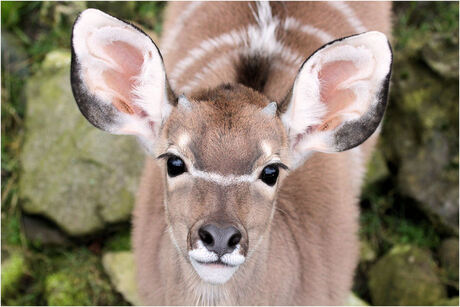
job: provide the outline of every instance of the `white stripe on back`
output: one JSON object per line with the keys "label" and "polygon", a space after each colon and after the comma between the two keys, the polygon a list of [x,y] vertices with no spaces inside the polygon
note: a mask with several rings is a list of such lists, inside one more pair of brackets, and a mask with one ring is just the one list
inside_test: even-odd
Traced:
{"label": "white stripe on back", "polygon": [[231,31],[203,41],[199,46],[189,51],[186,57],[179,61],[170,74],[170,78],[171,86],[176,89],[178,80],[187,69],[197,61],[203,59],[208,54],[225,46],[234,46],[243,45],[236,52],[234,49],[206,64],[202,69],[189,79],[190,81],[179,89],[180,92],[188,93],[194,89],[206,75],[216,71],[217,68],[229,63],[230,59],[235,56],[238,52],[249,55],[262,53],[268,56],[279,56],[289,65],[296,69],[301,65],[305,57],[287,47],[277,40],[275,36],[275,31],[277,27],[281,25],[285,30],[298,30],[308,35],[314,36],[324,44],[334,39],[334,36],[320,29],[310,25],[302,24],[294,18],[289,17],[281,23],[279,19],[273,16],[270,5],[266,2],[256,2],[257,14],[251,6],[249,7],[253,12],[257,25],[251,25],[246,28]]}
{"label": "white stripe on back", "polygon": [[335,39],[335,37],[325,31],[322,30],[313,26],[306,24],[302,24],[296,19],[292,17],[288,17],[284,20],[283,24],[283,28],[286,30],[299,30],[302,32],[315,37],[319,39],[321,43],[325,44],[326,43],[331,41]]}
{"label": "white stripe on back", "polygon": [[[232,63],[232,59],[244,49],[244,46],[236,50],[232,50],[224,54],[205,65],[201,70],[192,77],[191,77],[189,82],[179,89],[179,92],[187,94],[191,92],[195,88],[210,75],[214,74],[218,76],[218,69],[225,65]],[[271,63],[273,69],[286,71],[290,73],[295,73],[299,68],[299,63],[283,62],[276,60]]]}
{"label": "white stripe on back", "polygon": [[164,56],[169,52],[175,49],[175,44],[174,44],[179,33],[183,30],[185,22],[202,3],[200,0],[196,2],[191,2],[186,8],[178,17],[174,26],[170,29],[166,35],[164,35],[164,39],[161,43],[161,51]]}
{"label": "white stripe on back", "polygon": [[363,25],[356,15],[353,10],[346,2],[338,1],[328,1],[327,4],[334,8],[339,12],[346,18],[348,22],[358,33],[365,32],[368,30]]}
{"label": "white stripe on back", "polygon": [[233,31],[222,34],[217,37],[211,38],[204,41],[200,44],[200,46],[193,49],[188,52],[186,57],[176,64],[170,75],[170,82],[172,87],[175,88],[178,80],[186,69],[188,69],[196,61],[204,57],[208,53],[213,51],[223,46],[229,45],[230,46],[239,45],[242,41],[244,34],[244,30],[231,30]]}

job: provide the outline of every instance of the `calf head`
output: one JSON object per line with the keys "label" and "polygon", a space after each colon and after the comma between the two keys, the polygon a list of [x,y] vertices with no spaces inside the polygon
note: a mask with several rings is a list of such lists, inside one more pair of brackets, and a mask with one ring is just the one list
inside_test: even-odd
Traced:
{"label": "calf head", "polygon": [[391,50],[384,35],[377,32],[370,32],[336,41],[324,46],[305,61],[287,98],[279,103],[272,102],[262,94],[238,84],[225,84],[213,89],[197,92],[189,97],[175,95],[169,86],[160,52],[151,39],[136,27],[94,9],[88,9],[79,16],[73,28],[71,81],[74,95],[81,112],[96,127],[115,134],[129,134],[138,136],[150,154],[157,158],[164,180],[164,204],[170,237],[178,251],[204,281],[219,284],[227,282],[248,257],[258,250],[258,244],[269,230],[276,206],[277,193],[288,172],[298,166],[314,151],[331,152],[344,151],[360,144],[374,132],[382,118],[386,103],[391,61]]}

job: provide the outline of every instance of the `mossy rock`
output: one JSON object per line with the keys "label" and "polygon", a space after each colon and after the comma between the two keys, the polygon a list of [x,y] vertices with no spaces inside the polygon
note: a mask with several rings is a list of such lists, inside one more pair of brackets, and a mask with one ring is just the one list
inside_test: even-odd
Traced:
{"label": "mossy rock", "polygon": [[431,36],[429,40],[422,50],[423,58],[430,67],[443,78],[450,79],[448,78],[458,79],[459,75],[459,64],[458,60],[459,54],[459,46],[458,35],[453,35],[450,33],[436,33]]}
{"label": "mossy rock", "polygon": [[24,256],[18,252],[13,252],[1,265],[1,289],[2,299],[7,299],[11,295],[15,294],[17,286],[22,278],[26,272],[26,268]]}
{"label": "mossy rock", "polygon": [[459,242],[458,238],[450,238],[443,241],[440,246],[438,252],[438,256],[442,267],[446,274],[447,278],[457,283],[457,287],[458,289],[459,269]]}
{"label": "mossy rock", "polygon": [[409,245],[399,245],[392,249],[372,266],[369,273],[369,287],[373,305],[434,305],[441,300],[446,298],[446,290],[437,275],[438,269],[429,252]]}
{"label": "mossy rock", "polygon": [[453,297],[455,298],[444,299],[436,303],[437,306],[459,306],[459,297]]}
{"label": "mossy rock", "polygon": [[110,224],[129,220],[133,205],[138,181],[144,161],[144,153],[134,137],[126,136],[115,136],[99,130],[89,124],[79,111],[71,91],[69,77],[70,56],[68,52],[54,51],[47,56],[40,71],[28,81],[26,89],[27,105],[25,141],[21,157],[23,171],[20,178],[20,197],[24,199],[23,208],[28,213],[41,215],[50,219],[70,235],[84,235],[96,232]]}
{"label": "mossy rock", "polygon": [[88,286],[87,281],[69,273],[70,272],[57,272],[47,277],[45,281],[45,293],[47,304],[51,306],[61,306],[84,305],[91,305],[91,299],[88,292],[86,290]]}
{"label": "mossy rock", "polygon": [[346,306],[369,306],[369,304],[360,298],[355,294],[352,292],[351,292],[347,299],[347,300],[345,303]]}
{"label": "mossy rock", "polygon": [[104,255],[102,260],[104,268],[106,272],[109,276],[112,283],[119,293],[120,292],[127,301],[134,305],[140,305],[140,301],[138,295],[135,278],[135,269],[133,255],[130,251],[123,251],[121,252],[109,252]]}
{"label": "mossy rock", "polygon": [[43,278],[44,298],[47,305],[109,305],[128,304],[121,297],[112,287],[109,279],[105,274],[101,264],[100,257],[95,255],[84,248],[80,248],[69,252],[65,252],[58,256],[52,258],[52,264],[48,269]]}

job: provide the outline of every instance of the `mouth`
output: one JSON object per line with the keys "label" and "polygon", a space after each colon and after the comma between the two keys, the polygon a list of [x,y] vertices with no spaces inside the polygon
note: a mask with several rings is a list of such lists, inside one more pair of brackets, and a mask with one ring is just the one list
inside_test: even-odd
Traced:
{"label": "mouth", "polygon": [[245,257],[239,253],[240,249],[238,245],[231,253],[229,253],[219,256],[216,253],[208,251],[201,241],[198,241],[198,248],[189,251],[189,259],[194,269],[203,281],[213,284],[224,284],[229,280],[238,269],[241,264],[245,261]]}
{"label": "mouth", "polygon": [[211,262],[204,262],[196,260],[195,261],[199,264],[204,265],[208,265],[206,266],[215,268],[230,267],[237,267],[237,265],[232,265],[225,263],[220,260],[215,261]]}

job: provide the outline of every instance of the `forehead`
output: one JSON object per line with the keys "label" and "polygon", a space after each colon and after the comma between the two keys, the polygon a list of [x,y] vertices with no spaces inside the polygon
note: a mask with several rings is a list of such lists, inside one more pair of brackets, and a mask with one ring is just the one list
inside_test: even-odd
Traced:
{"label": "forehead", "polygon": [[192,109],[188,111],[177,109],[172,113],[168,122],[166,134],[169,143],[178,146],[193,162],[196,168],[201,170],[227,174],[241,175],[251,173],[256,162],[264,163],[267,158],[272,155],[280,155],[285,139],[280,120],[276,117],[270,117],[260,112],[263,107],[269,102],[267,98],[247,88],[238,86],[232,87],[228,86],[201,93],[192,98]]}

